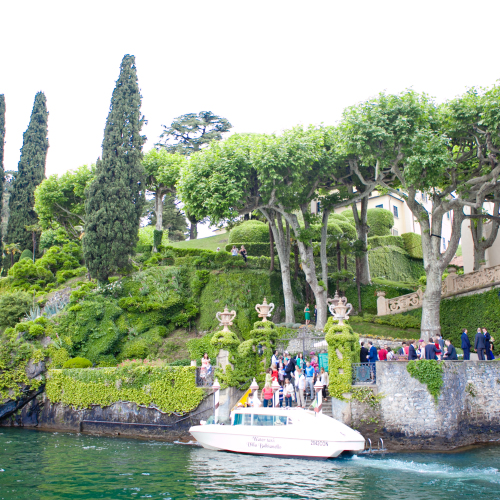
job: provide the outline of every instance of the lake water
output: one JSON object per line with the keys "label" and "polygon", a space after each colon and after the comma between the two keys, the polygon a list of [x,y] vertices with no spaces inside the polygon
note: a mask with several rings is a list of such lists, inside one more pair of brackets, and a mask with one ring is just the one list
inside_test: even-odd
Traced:
{"label": "lake water", "polygon": [[0,428],[0,499],[43,499],[206,499],[258,499],[269,498],[292,499],[450,499],[469,498],[500,499],[500,445],[479,447],[460,453],[432,453],[388,454],[384,456],[363,456],[325,461],[273,458],[212,452],[198,447],[160,442],[60,433],[50,433],[31,430]]}

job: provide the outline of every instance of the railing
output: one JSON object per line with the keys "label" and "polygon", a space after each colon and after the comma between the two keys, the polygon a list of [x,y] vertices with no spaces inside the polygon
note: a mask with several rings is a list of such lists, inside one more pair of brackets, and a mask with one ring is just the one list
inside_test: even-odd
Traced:
{"label": "railing", "polygon": [[[500,284],[500,265],[487,268],[474,272],[457,276],[455,268],[449,268],[449,275],[442,281],[442,298],[453,296],[462,293]],[[385,291],[377,291],[377,315],[381,316],[406,312],[406,311],[422,307],[424,292],[420,289],[415,292],[389,299],[385,299]]]}
{"label": "railing", "polygon": [[352,363],[352,385],[357,385],[376,384],[376,363]]}
{"label": "railing", "polygon": [[198,367],[196,370],[196,386],[201,387],[212,387],[214,380],[214,367],[210,367],[208,371]]}

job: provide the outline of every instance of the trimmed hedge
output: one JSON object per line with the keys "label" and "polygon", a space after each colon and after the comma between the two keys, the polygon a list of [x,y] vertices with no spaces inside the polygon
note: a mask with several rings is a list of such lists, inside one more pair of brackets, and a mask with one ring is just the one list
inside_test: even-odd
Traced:
{"label": "trimmed hedge", "polygon": [[[390,231],[394,224],[394,217],[391,211],[381,208],[373,208],[367,210],[367,221],[369,228],[368,237],[375,236],[383,236],[390,235]],[[346,209],[340,213],[349,220],[354,222],[354,216],[351,209]]]}
{"label": "trimmed hedge", "polygon": [[400,236],[386,235],[388,236],[373,236],[368,238],[368,244],[373,248],[389,246],[389,245],[394,246],[405,249],[405,243],[402,237]]}
{"label": "trimmed hedge", "polygon": [[33,254],[30,249],[25,249],[21,254],[19,260],[23,260],[25,259],[29,260],[33,260]]}
{"label": "trimmed hedge", "polygon": [[[269,242],[265,243],[230,243],[225,245],[225,251],[230,252],[234,244],[240,251],[241,246],[244,245],[248,256],[263,256],[270,257],[270,243]],[[239,259],[243,258],[238,254]],[[277,256],[277,252],[275,252],[275,256]]]}
{"label": "trimmed hedge", "polygon": [[232,229],[229,234],[228,242],[232,244],[236,242],[246,242],[243,244],[252,243],[264,243],[269,242],[269,229],[267,224],[257,220],[249,220],[243,222]]}
{"label": "trimmed hedge", "polygon": [[417,282],[420,277],[425,274],[422,260],[411,258],[405,250],[399,247],[392,245],[380,247],[372,249],[368,252],[371,277],[382,277],[388,280],[395,281]]}
{"label": "trimmed hedge", "polygon": [[411,232],[407,233],[403,233],[401,236],[404,242],[404,248],[412,258],[423,259],[423,255],[421,235],[414,233]]}

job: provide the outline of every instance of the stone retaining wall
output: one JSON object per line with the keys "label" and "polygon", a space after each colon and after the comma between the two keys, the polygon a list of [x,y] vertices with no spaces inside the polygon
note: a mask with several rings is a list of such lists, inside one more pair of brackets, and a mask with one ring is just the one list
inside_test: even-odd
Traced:
{"label": "stone retaining wall", "polygon": [[350,403],[334,402],[334,416],[354,427],[375,443],[382,437],[386,446],[390,449],[449,449],[454,447],[500,439],[500,362],[470,361],[444,362],[443,386],[436,405],[426,386],[410,376],[406,369],[407,362],[377,362],[377,377],[376,392],[383,397],[378,405],[373,407],[353,399]]}

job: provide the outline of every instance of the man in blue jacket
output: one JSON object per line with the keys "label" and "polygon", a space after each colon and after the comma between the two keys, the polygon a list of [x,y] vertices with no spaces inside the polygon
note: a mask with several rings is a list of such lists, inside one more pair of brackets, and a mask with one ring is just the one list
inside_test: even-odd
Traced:
{"label": "man in blue jacket", "polygon": [[470,341],[468,336],[468,332],[466,328],[465,327],[462,331],[461,340],[461,347],[463,351],[463,359],[466,360],[470,360],[470,350],[471,346]]}
{"label": "man in blue jacket", "polygon": [[416,341],[411,342],[409,348],[408,360],[417,360],[418,358],[416,351]]}
{"label": "man in blue jacket", "polygon": [[479,327],[477,331],[475,338],[475,349],[478,355],[478,359],[481,360],[485,360],[486,341],[483,333]]}
{"label": "man in blue jacket", "polygon": [[374,383],[376,379],[376,364],[375,364],[378,360],[378,356],[376,347],[375,347],[371,341],[368,342],[368,343],[370,347],[369,348],[368,361],[370,365],[371,377],[373,381]]}
{"label": "man in blue jacket", "polygon": [[482,331],[485,338],[485,345],[486,345],[485,349],[485,353],[488,360],[492,360],[493,358],[491,355],[491,336],[487,330],[486,328],[482,328]]}

